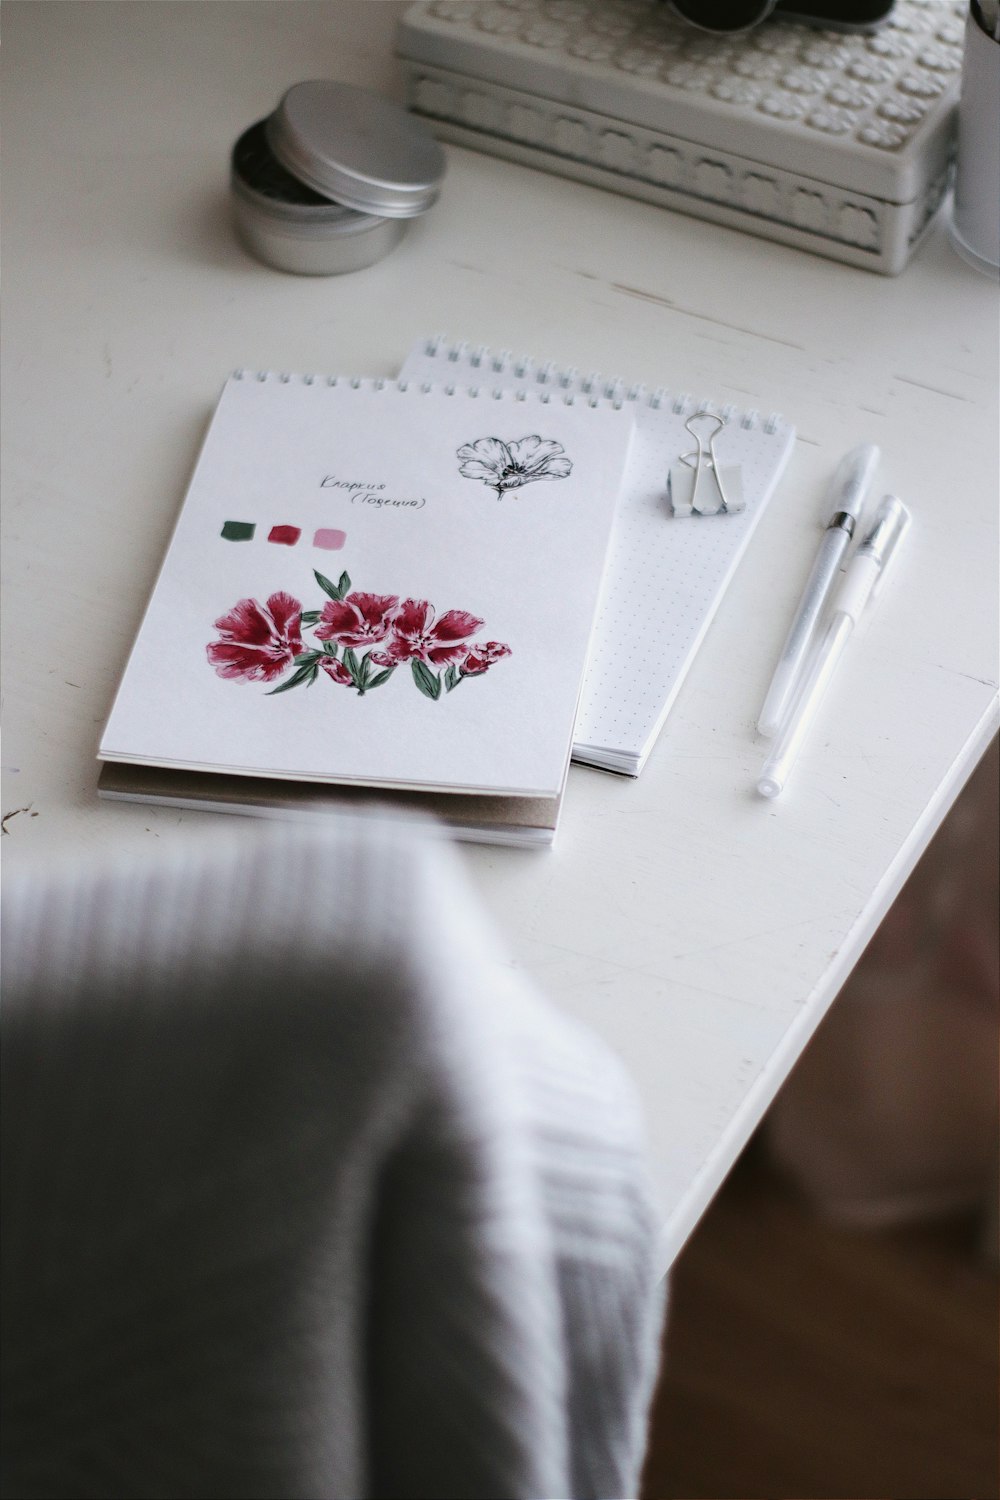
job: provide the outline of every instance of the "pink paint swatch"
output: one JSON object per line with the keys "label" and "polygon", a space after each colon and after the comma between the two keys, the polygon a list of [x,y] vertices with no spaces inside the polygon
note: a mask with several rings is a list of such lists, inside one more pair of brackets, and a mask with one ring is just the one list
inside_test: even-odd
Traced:
{"label": "pink paint swatch", "polygon": [[346,533],[342,530],[330,528],[321,528],[316,531],[313,541],[314,546],[328,550],[340,550],[346,542]]}
{"label": "pink paint swatch", "polygon": [[289,525],[275,525],[269,530],[268,538],[269,542],[291,546],[297,542],[301,534],[301,528]]}

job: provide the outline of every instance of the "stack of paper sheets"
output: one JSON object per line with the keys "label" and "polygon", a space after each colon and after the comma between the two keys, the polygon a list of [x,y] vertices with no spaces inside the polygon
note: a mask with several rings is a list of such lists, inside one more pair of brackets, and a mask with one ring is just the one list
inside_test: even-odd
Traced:
{"label": "stack of paper sheets", "polygon": [[614,517],[635,423],[628,403],[560,391],[530,394],[356,379],[241,373],[230,379],[223,392],[99,748],[102,794],[255,813],[303,814],[370,804],[429,808],[460,836],[512,843],[551,842],[563,796],[579,697]]}
{"label": "stack of paper sheets", "polygon": [[[635,777],[641,771],[793,446],[794,429],[781,420],[492,351],[434,337],[415,345],[397,381],[237,372],[223,391],[99,748],[101,795],[293,818],[366,807],[429,810],[458,837],[498,843],[550,844],[558,823],[570,759]],[[720,418],[718,460],[738,481],[742,510],[680,519],[671,515],[667,475],[687,474],[697,444],[690,423],[708,410]]]}

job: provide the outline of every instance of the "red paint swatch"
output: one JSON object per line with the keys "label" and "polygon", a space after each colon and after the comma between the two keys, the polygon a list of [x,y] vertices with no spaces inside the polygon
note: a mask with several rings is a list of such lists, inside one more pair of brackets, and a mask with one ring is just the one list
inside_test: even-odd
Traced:
{"label": "red paint swatch", "polygon": [[270,530],[268,536],[269,542],[291,546],[297,542],[301,534],[301,528],[290,525],[275,525]]}

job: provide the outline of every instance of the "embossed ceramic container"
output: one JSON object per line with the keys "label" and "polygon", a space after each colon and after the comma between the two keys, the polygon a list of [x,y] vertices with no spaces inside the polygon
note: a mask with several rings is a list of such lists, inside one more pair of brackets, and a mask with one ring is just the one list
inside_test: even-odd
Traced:
{"label": "embossed ceramic container", "polygon": [[426,128],[398,106],[366,90],[324,79],[294,85],[285,95],[273,115],[250,126],[236,141],[231,158],[231,189],[234,217],[239,237],[255,257],[279,269],[300,274],[325,275],[349,272],[375,263],[401,240],[408,220],[427,211],[438,196],[445,165],[443,153]]}
{"label": "embossed ceramic container", "polygon": [[[975,3],[971,4],[966,25],[965,51],[959,114],[958,157],[952,218],[950,228],[952,243],[964,260],[994,279],[1000,269],[1000,77],[1000,37],[987,29],[985,12]],[[991,13],[997,25],[995,5]]]}
{"label": "embossed ceramic container", "polygon": [[439,138],[480,149],[879,272],[902,271],[945,196],[954,150],[964,22],[963,0],[897,0],[883,26],[873,33],[836,33],[770,17],[745,34],[706,35],[680,20],[659,0],[590,4],[580,0],[420,0],[405,11],[396,36],[410,107],[428,121]]}

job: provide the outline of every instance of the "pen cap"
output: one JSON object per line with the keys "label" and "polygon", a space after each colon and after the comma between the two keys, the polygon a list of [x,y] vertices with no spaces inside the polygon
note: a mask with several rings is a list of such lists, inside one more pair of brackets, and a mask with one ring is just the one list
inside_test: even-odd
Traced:
{"label": "pen cap", "polygon": [[830,495],[835,515],[848,514],[856,520],[860,516],[866,494],[871,482],[880,457],[880,452],[876,444],[864,443],[848,452],[840,461],[831,481]]}
{"label": "pen cap", "polygon": [[835,616],[849,615],[856,624],[870,600],[877,594],[889,562],[897,549],[909,522],[909,513],[896,497],[888,495],[880,502],[873,525],[855,553],[849,565],[834,607]]}
{"label": "pen cap", "polygon": [[910,524],[910,513],[904,504],[894,495],[886,495],[879,504],[872,527],[858,548],[857,557],[870,557],[878,566],[878,575],[872,588],[872,598],[878,593],[882,585],[888,564],[899,546]]}

